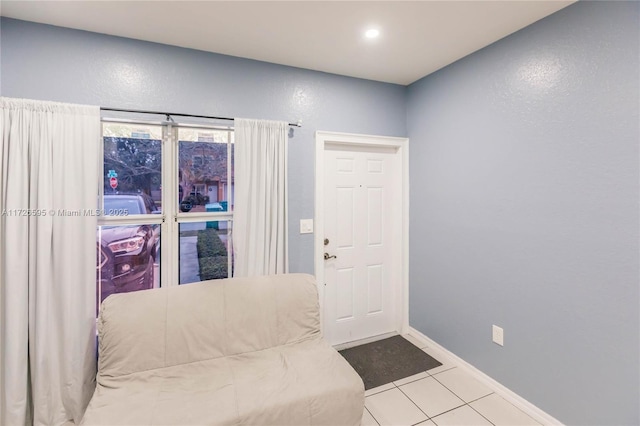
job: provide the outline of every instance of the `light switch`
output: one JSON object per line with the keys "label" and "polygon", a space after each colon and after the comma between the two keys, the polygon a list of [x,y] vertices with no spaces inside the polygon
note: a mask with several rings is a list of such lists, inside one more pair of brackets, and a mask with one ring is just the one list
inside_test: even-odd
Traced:
{"label": "light switch", "polygon": [[300,234],[306,234],[313,233],[313,219],[304,219],[300,220]]}

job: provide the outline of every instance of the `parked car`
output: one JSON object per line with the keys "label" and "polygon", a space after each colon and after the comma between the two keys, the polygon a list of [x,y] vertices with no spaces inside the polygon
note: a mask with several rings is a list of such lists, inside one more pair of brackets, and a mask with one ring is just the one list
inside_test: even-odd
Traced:
{"label": "parked car", "polygon": [[[159,225],[144,225],[128,225],[102,226],[98,233],[97,243],[98,255],[97,259],[98,297],[99,303],[110,294],[154,288],[154,264],[159,258],[160,239],[159,234],[160,230]],[[142,214],[151,214],[159,211],[150,197],[143,194],[135,195],[104,195],[104,207],[105,213],[116,212],[126,209],[127,215]]]}
{"label": "parked car", "polygon": [[199,192],[192,191],[189,196],[186,200],[190,202],[193,205],[204,205],[208,203],[209,201],[209,196],[205,196],[203,195]]}
{"label": "parked car", "polygon": [[154,201],[149,195],[142,193],[138,194],[104,194],[104,210],[106,215],[121,215],[152,214],[159,214],[161,213]]}

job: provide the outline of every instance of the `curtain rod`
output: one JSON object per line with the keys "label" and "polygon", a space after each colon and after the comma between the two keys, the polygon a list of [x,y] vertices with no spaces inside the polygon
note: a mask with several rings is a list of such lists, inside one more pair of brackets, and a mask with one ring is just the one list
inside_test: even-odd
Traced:
{"label": "curtain rod", "polygon": [[[189,117],[194,118],[200,118],[222,120],[234,120],[234,118],[224,117],[220,117],[200,115],[188,114],[176,113],[153,111],[136,110],[101,107],[100,110],[103,111],[111,111],[120,112],[135,113],[148,114],[165,115],[168,122],[171,116]],[[301,119],[296,123],[288,123],[289,126],[298,127],[302,127]]]}

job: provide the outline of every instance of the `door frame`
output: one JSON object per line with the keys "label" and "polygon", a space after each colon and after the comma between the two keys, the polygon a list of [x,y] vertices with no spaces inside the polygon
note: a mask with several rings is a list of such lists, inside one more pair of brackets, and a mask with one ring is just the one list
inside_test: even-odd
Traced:
{"label": "door frame", "polygon": [[315,131],[315,206],[314,219],[315,223],[314,250],[314,263],[315,275],[318,286],[321,328],[323,335],[325,327],[324,320],[325,291],[324,276],[324,181],[325,177],[324,164],[325,159],[324,154],[328,145],[335,146],[364,148],[369,147],[382,147],[396,149],[396,155],[401,155],[401,186],[402,194],[401,217],[401,227],[402,249],[401,258],[402,278],[400,288],[396,288],[396,331],[401,334],[405,334],[409,331],[408,314],[409,250],[409,139],[405,138],[321,131]]}

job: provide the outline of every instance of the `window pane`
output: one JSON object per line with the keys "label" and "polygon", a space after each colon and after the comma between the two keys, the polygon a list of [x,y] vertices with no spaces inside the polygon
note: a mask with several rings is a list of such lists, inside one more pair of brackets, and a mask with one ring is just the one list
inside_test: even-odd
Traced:
{"label": "window pane", "polygon": [[[228,188],[230,159],[228,153],[232,132],[219,130],[179,128],[178,132],[179,146],[179,185],[178,189],[180,206],[180,211],[197,213],[229,211],[228,198]],[[233,187],[233,176],[231,172],[231,184]]]}
{"label": "window pane", "polygon": [[97,282],[96,286],[98,303],[102,302],[108,295],[115,293],[122,293],[159,287],[160,273],[160,225],[144,225],[106,226],[97,226]]}
{"label": "window pane", "polygon": [[136,125],[120,123],[103,123],[104,147],[104,214],[108,216],[127,216],[139,214],[161,213],[161,167],[162,161],[161,150],[162,128],[158,126]]}
{"label": "window pane", "polygon": [[209,221],[205,222],[180,223],[179,262],[179,284],[184,284],[214,279],[229,278],[232,272],[231,225],[232,221]]}

